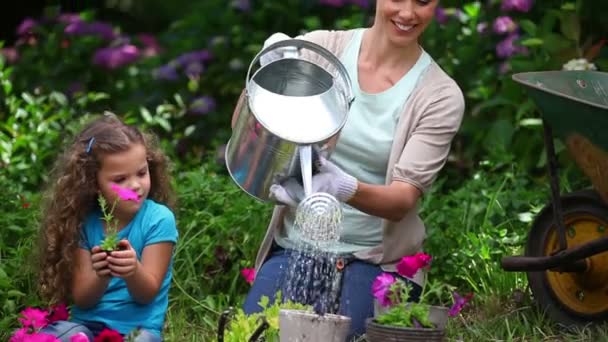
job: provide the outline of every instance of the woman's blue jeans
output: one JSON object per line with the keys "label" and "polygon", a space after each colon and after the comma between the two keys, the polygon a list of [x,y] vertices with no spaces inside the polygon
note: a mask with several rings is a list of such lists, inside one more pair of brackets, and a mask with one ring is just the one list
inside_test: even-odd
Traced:
{"label": "woman's blue jeans", "polygon": [[[351,317],[351,329],[349,335],[349,341],[365,333],[365,320],[374,315],[374,298],[371,290],[372,284],[377,276],[383,272],[379,265],[372,264],[359,260],[354,259],[346,263],[343,272],[339,298],[339,307],[338,314]],[[243,309],[245,313],[249,314],[262,311],[258,303],[263,295],[269,297],[270,303],[274,302],[276,292],[282,290],[289,266],[290,256],[292,251],[278,248],[274,251],[261,267],[244,302]],[[422,287],[404,278],[400,278],[412,284],[410,301],[418,301]]]}
{"label": "woman's blue jeans", "polygon": [[[50,334],[56,337],[62,342],[69,342],[71,337],[79,333],[83,333],[88,337],[90,341],[94,341],[94,336],[98,335],[105,327],[103,324],[97,323],[92,323],[85,325],[69,321],[57,321],[40,330],[44,333]],[[136,342],[161,342],[162,338],[148,331],[142,329],[134,340]]]}

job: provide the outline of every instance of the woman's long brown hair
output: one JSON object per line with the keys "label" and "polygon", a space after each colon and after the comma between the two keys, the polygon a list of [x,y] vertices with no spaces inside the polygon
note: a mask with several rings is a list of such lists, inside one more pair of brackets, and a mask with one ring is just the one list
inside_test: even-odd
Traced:
{"label": "woman's long brown hair", "polygon": [[169,165],[168,159],[158,146],[157,140],[153,134],[144,134],[134,127],[123,123],[114,115],[107,114],[89,123],[75,138],[57,160],[44,199],[40,232],[39,290],[42,297],[50,303],[67,302],[70,296],[74,267],[74,255],[79,246],[81,225],[85,217],[97,204],[98,185],[97,176],[104,155],[125,151],[135,144],[141,144],[146,147],[151,183],[149,198],[173,208],[174,196],[168,169]]}

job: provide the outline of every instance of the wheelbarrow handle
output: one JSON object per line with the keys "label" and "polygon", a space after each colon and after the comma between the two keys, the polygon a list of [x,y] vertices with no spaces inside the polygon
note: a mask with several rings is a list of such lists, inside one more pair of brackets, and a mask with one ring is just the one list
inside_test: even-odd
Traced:
{"label": "wheelbarrow handle", "polygon": [[262,320],[262,322],[254,332],[248,341],[251,342],[257,342],[259,338],[262,334],[269,326],[269,324],[264,316],[258,317],[258,321]]}
{"label": "wheelbarrow handle", "polygon": [[218,324],[217,339],[218,342],[223,342],[224,340],[224,335],[227,322],[228,323],[230,316],[234,313],[234,309],[233,307],[229,307],[229,308],[222,312],[222,313],[219,318]]}

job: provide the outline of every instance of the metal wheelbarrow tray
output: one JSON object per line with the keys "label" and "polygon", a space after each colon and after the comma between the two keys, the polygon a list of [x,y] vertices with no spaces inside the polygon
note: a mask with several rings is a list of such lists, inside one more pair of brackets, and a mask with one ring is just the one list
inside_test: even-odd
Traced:
{"label": "metal wheelbarrow tray", "polygon": [[[510,256],[502,259],[502,268],[508,271],[526,271],[535,301],[548,316],[564,325],[578,325],[608,320],[608,238],[608,73],[589,71],[549,71],[513,74],[513,79],[525,87],[528,94],[538,107],[542,115],[551,189],[551,204],[546,206],[536,217],[528,236],[525,256]],[[593,189],[560,194],[558,168],[553,141],[554,137],[560,138],[566,145],[570,155],[579,167],[591,181]]]}

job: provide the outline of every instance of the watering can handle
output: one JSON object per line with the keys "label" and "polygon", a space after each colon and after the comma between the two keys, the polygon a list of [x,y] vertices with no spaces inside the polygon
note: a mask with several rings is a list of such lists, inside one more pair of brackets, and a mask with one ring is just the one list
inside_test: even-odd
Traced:
{"label": "watering can handle", "polygon": [[246,80],[246,84],[245,84],[247,92],[249,92],[249,83],[253,66],[258,62],[261,56],[275,49],[283,47],[295,47],[299,49],[304,48],[315,52],[323,57],[337,68],[342,78],[346,84],[347,97],[350,103],[353,101],[354,97],[352,93],[352,85],[346,69],[344,66],[335,55],[326,49],[319,45],[302,39],[286,39],[272,44],[259,52],[254,58],[250,64],[247,73]]}

